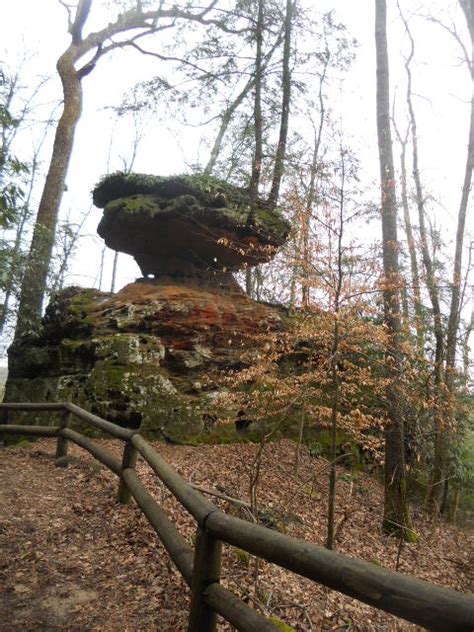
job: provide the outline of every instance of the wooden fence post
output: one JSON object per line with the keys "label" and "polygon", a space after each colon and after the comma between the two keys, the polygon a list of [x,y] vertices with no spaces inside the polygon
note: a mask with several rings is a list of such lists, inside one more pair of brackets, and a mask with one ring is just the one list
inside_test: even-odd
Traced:
{"label": "wooden fence post", "polygon": [[192,589],[191,604],[188,632],[215,632],[217,621],[217,613],[204,603],[202,596],[207,587],[211,584],[218,583],[220,579],[222,542],[208,535],[198,526],[196,537],[193,571],[191,589]]}
{"label": "wooden fence post", "polygon": [[[121,468],[122,471],[128,468],[136,469],[135,468],[137,457],[137,451],[130,441],[127,441],[125,445],[124,450]],[[131,494],[129,489],[123,477],[121,477],[119,485],[118,496],[118,501],[122,504],[128,504],[131,499]]]}
{"label": "wooden fence post", "polygon": [[61,433],[61,431],[69,426],[71,414],[69,411],[64,411],[62,415],[61,420],[59,426],[60,428],[58,436],[57,443],[55,459],[55,463],[56,467],[67,467],[69,462],[68,459],[68,447],[69,441]]}
{"label": "wooden fence post", "polygon": [[0,423],[3,425],[7,425],[9,422],[9,412],[8,408],[2,408],[0,411]]}
{"label": "wooden fence post", "polygon": [[[7,409],[2,409],[0,412],[0,421],[2,425],[8,425],[9,421],[9,410]],[[8,435],[6,434],[2,436],[4,437],[2,442],[5,447],[8,445]]]}

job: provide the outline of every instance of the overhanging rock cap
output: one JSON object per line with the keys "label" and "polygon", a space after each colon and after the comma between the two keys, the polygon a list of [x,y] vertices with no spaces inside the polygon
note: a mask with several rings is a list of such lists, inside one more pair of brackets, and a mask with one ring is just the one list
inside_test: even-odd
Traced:
{"label": "overhanging rock cap", "polygon": [[96,206],[104,208],[104,214],[97,230],[109,247],[133,255],[145,275],[177,272],[191,266],[197,269],[233,270],[270,260],[281,245],[286,241],[290,227],[280,210],[272,208],[265,200],[251,196],[248,191],[212,177],[201,175],[179,175],[166,177],[143,174],[117,172],[103,178],[93,190],[93,201]]}

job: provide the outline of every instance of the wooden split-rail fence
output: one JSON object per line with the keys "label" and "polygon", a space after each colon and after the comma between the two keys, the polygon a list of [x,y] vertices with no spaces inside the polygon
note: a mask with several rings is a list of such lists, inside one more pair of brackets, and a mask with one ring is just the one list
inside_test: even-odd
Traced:
{"label": "wooden split-rail fence", "polygon": [[[115,425],[71,403],[0,403],[4,423],[0,427],[0,435],[20,435],[57,437],[56,465],[67,466],[68,442],[73,442],[86,450],[119,477],[118,501],[125,504],[133,497],[156,533],[191,590],[191,601],[188,632],[212,632],[216,630],[217,613],[243,632],[277,632],[281,629],[220,584],[222,543],[226,543],[379,609],[431,630],[450,632],[474,632],[474,597],[343,555],[226,514],[187,483],[138,432]],[[198,523],[194,550],[187,542],[164,511],[139,480],[135,468],[138,453],[147,462],[161,481]],[[87,437],[70,427],[73,417],[124,442],[122,461]],[[16,425],[8,422],[8,414],[13,411],[44,412],[58,412],[62,414],[58,426]]]}

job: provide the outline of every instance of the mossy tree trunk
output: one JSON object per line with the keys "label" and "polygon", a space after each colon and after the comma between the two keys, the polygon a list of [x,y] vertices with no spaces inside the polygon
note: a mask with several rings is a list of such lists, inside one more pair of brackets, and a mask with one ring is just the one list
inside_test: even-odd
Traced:
{"label": "mossy tree trunk", "polygon": [[388,335],[388,340],[385,361],[388,384],[386,392],[387,410],[387,419],[385,427],[385,473],[383,529],[390,534],[410,539],[413,535],[406,496],[405,449],[404,440],[404,423],[402,413],[400,385],[402,358],[400,343],[401,324],[399,298],[398,238],[397,233],[397,207],[390,121],[389,70],[386,25],[386,0],[375,0],[375,28],[377,75],[377,126],[380,169],[383,254],[383,287],[384,319]]}

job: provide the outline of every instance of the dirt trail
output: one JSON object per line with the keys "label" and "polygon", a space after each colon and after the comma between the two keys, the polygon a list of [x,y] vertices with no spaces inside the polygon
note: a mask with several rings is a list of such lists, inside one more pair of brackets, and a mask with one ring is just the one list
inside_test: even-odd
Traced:
{"label": "dirt trail", "polygon": [[186,629],[187,591],[178,573],[170,567],[166,554],[135,506],[122,507],[115,502],[117,479],[82,454],[81,458],[73,457],[80,452],[72,447],[73,460],[68,469],[54,468],[54,442],[42,441],[23,448],[0,449],[0,630],[7,632],[41,631],[142,630],[178,631]]}
{"label": "dirt trail", "polygon": [[[67,469],[54,468],[55,439],[43,439],[36,442],[0,450],[0,632],[56,631],[185,632],[189,607],[189,592],[148,523],[134,504],[122,506],[116,502],[117,478],[77,446],[70,446],[71,464]],[[474,535],[471,531],[429,521],[425,515],[414,511],[414,525],[420,536],[418,545],[405,545],[401,551],[398,542],[380,532],[384,495],[380,483],[367,475],[338,468],[337,501],[338,551],[390,568],[460,590],[471,589]],[[296,632],[347,631],[356,632],[406,632],[419,628],[263,561],[260,565],[258,585],[254,581],[254,560],[244,552],[224,546],[222,581],[229,589],[268,616],[278,617],[291,625]],[[286,440],[268,445],[264,453],[258,494],[261,519],[270,527],[321,546],[326,534],[327,489],[327,461],[302,452],[298,474],[293,473],[294,444]],[[157,450],[188,480],[204,488],[217,489],[227,495],[247,501],[251,468],[258,445],[196,446],[156,445]],[[160,503],[191,546],[197,525],[169,493],[142,460],[137,466],[140,479]],[[100,440],[102,445],[120,457],[121,442]],[[239,516],[237,507],[223,500],[214,500],[224,510]],[[230,626],[220,621],[219,632],[230,631]]]}

